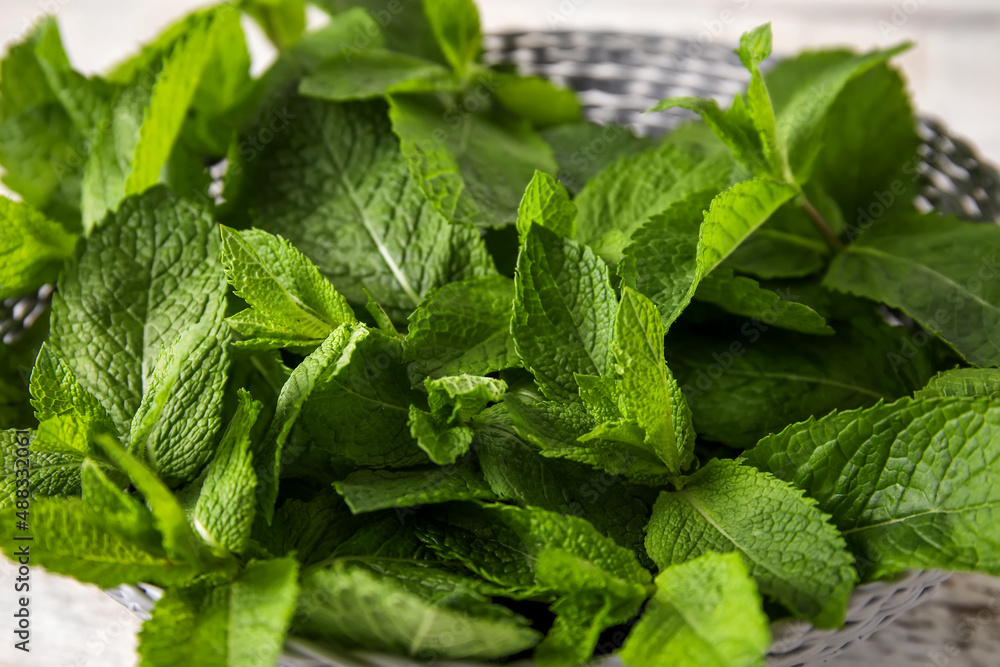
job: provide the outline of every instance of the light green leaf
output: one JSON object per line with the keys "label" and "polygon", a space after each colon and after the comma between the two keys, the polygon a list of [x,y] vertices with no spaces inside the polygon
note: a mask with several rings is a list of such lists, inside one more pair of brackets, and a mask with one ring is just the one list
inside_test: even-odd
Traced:
{"label": "light green leaf", "polygon": [[517,228],[522,242],[532,224],[543,226],[564,237],[571,238],[575,235],[577,210],[575,204],[571,201],[565,188],[551,176],[537,170],[523,195],[518,211]]}
{"label": "light green leaf", "polygon": [[647,530],[646,549],[661,570],[711,552],[735,552],[741,556],[762,593],[819,627],[839,627],[843,623],[849,598],[857,579],[852,557],[837,529],[829,523],[829,516],[817,510],[815,501],[804,497],[801,490],[771,476],[730,460],[714,459],[683,482],[677,492],[661,492]]}
{"label": "light green leaf", "polygon": [[459,75],[463,75],[472,63],[478,59],[482,46],[482,37],[478,10],[473,0],[423,0],[424,12],[440,47],[448,61]]}
{"label": "light green leaf", "polygon": [[[550,149],[525,121],[494,111],[469,112],[463,107],[448,106],[429,96],[393,95],[390,99],[390,113],[393,129],[400,139],[403,153],[409,160],[410,170],[426,196],[443,216],[455,222],[485,227],[501,227],[515,222],[522,193],[536,170],[554,173],[557,168]],[[499,84],[487,78],[481,85],[488,90]]]}
{"label": "light green leaf", "polygon": [[994,225],[963,222],[951,217],[912,214],[890,220],[885,220],[851,245],[833,261],[824,281],[825,286],[899,308],[947,343],[972,364],[979,366],[995,366],[1000,364],[1000,281],[995,280],[1000,274],[1000,230]]}
{"label": "light green leaf", "polygon": [[507,389],[506,382],[497,379],[464,374],[455,376],[448,376],[435,379],[429,378],[425,380],[424,385],[428,392],[428,404],[435,419],[444,423],[467,422],[482,411],[489,404],[501,401]]}
{"label": "light green leaf", "polygon": [[473,462],[464,462],[452,466],[436,468],[390,471],[382,470],[361,470],[353,473],[334,485],[355,515],[382,509],[415,507],[452,501],[471,500],[495,500],[496,498],[484,481],[478,465]]}
{"label": "light green leaf", "polygon": [[625,286],[616,316],[612,348],[616,364],[614,368],[615,388],[620,409],[624,418],[635,422],[644,432],[644,444],[655,452],[671,472],[679,472],[690,464],[693,457],[694,431],[691,425],[691,414],[685,399],[664,360],[663,345],[665,328],[654,304],[639,293]]}
{"label": "light green leaf", "polygon": [[742,559],[735,554],[711,554],[665,569],[656,579],[657,592],[646,608],[642,618],[633,628],[620,653],[623,661],[630,667],[657,667],[668,663],[675,667],[758,667],[763,665],[771,639],[767,617],[761,608],[761,599]]}
{"label": "light green leaf", "polygon": [[238,408],[219,444],[214,458],[207,468],[192,518],[196,531],[214,548],[236,553],[243,553],[248,545],[256,511],[256,489],[257,483],[251,451],[250,431],[262,408],[261,404],[253,400],[246,390],[240,389]]}
{"label": "light green leaf", "polygon": [[226,285],[218,260],[218,231],[207,213],[170,195],[166,190],[157,189],[126,201],[120,211],[80,246],[76,255],[67,265],[53,300],[50,344],[62,355],[82,386],[98,398],[118,427],[119,434],[125,434],[151,379],[155,361],[162,348],[172,343],[180,334],[200,322],[213,322],[222,318]]}
{"label": "light green leaf", "polygon": [[607,372],[616,299],[608,278],[607,267],[590,249],[571,240],[562,238],[545,227],[532,225],[527,234],[519,256],[515,280],[516,292],[511,330],[517,352],[526,369],[531,371],[542,390],[548,397],[569,400],[578,394],[573,373],[600,375]]}
{"label": "light green leaf", "polygon": [[528,120],[537,128],[545,128],[580,122],[582,118],[582,106],[576,94],[572,89],[560,87],[548,80],[540,77],[501,73],[497,75],[499,79],[499,84],[494,91],[494,95],[499,102],[519,116]]}
{"label": "light green leaf", "polygon": [[1000,393],[1000,370],[992,369],[958,369],[942,372],[930,379],[926,386],[915,393],[915,398],[995,396]]}
{"label": "light green leaf", "polygon": [[251,15],[263,29],[268,38],[277,49],[282,50],[294,44],[301,37],[307,26],[306,3],[302,0],[249,0],[242,3],[241,9]]}
{"label": "light green leaf", "polygon": [[43,343],[36,359],[30,382],[30,390],[36,418],[41,422],[60,415],[69,415],[81,418],[85,422],[111,429],[111,422],[103,406],[89,391],[82,387],[66,360],[47,343]]}
{"label": "light green leaf", "polygon": [[81,466],[84,459],[78,455],[36,451],[32,445],[36,435],[34,431],[0,430],[0,509],[14,508],[19,489],[28,488],[28,498],[33,500],[47,496],[69,496],[79,494],[81,486]]}
{"label": "light green leaf", "polygon": [[410,405],[408,423],[411,436],[415,439],[418,445],[434,463],[441,465],[453,464],[467,453],[473,439],[473,430],[466,426],[451,426],[441,423],[430,414],[414,405]]}
{"label": "light green leaf", "polygon": [[349,304],[321,274],[314,264],[282,237],[257,230],[237,231],[222,225],[222,261],[227,277],[235,292],[251,306],[251,312],[243,311],[227,321],[234,329],[248,339],[239,346],[258,348],[269,345],[268,340],[289,341],[283,346],[300,345],[317,345],[341,324],[354,324],[356,318]]}
{"label": "light green leaf", "polygon": [[911,569],[975,570],[996,575],[1000,570],[1000,560],[990,545],[999,543],[1000,489],[993,481],[993,463],[1000,454],[1000,407],[994,397],[976,398],[904,399],[866,409],[836,413],[790,426],[778,435],[763,439],[747,456],[748,462],[805,490],[833,520],[855,553],[863,579],[878,579]]}
{"label": "light green leaf", "polygon": [[429,92],[458,90],[462,84],[448,69],[434,62],[418,57],[377,48],[369,48],[357,53],[346,53],[325,62],[314,72],[303,79],[298,90],[304,96],[333,101],[361,100],[399,92]]}
{"label": "light green leaf", "polygon": [[296,119],[255,157],[255,169],[247,184],[251,216],[256,227],[282,235],[314,261],[320,271],[351,304],[365,305],[369,293],[396,320],[406,319],[430,289],[455,281],[495,272],[478,232],[466,225],[454,225],[433,210],[413,177],[392,133],[381,101],[338,104],[298,97],[287,103],[287,114]]}
{"label": "light green leaf", "polygon": [[91,459],[85,459],[82,464],[80,471],[82,497],[89,513],[101,522],[108,529],[117,534],[123,539],[152,553],[162,555],[162,541],[154,523],[152,514],[141,501],[123,490],[125,483],[111,481],[103,469],[103,464],[99,464]]}
{"label": "light green leaf", "polygon": [[409,319],[409,332],[405,345],[405,360],[410,362],[411,371],[419,377],[438,377],[463,373],[479,375],[501,370],[518,364],[513,338],[510,332],[510,320],[515,292],[514,281],[499,275],[473,279],[447,284],[428,293]]}
{"label": "light green leaf", "polygon": [[45,284],[54,282],[64,261],[72,255],[77,241],[77,236],[67,231],[62,225],[49,219],[28,205],[0,196],[0,287],[0,299],[23,295]]}
{"label": "light green leaf", "polygon": [[579,213],[577,221],[578,237],[582,242],[592,245],[600,256],[616,265],[631,235],[652,216],[661,213],[676,202],[694,193],[714,189],[715,193],[729,185],[732,171],[732,158],[721,151],[708,153],[665,141],[659,146],[615,162],[589,181],[575,200]]}
{"label": "light green leaf", "polygon": [[378,575],[361,566],[340,562],[327,569],[314,570],[305,577],[300,604],[312,609],[312,614],[297,621],[297,629],[303,636],[320,638],[348,649],[359,648],[380,650],[421,659],[487,659],[504,657],[531,647],[539,640],[539,635],[528,626],[528,621],[505,608],[491,603],[474,589],[475,582],[469,578],[465,584],[452,583],[447,593],[420,581],[405,583],[393,577]]}

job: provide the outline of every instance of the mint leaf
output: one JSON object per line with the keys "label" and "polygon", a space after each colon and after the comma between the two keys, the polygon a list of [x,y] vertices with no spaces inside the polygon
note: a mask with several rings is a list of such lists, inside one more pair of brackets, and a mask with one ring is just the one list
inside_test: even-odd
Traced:
{"label": "mint leaf", "polygon": [[[502,227],[514,222],[523,190],[535,171],[556,172],[556,166],[549,148],[525,122],[494,111],[467,112],[461,107],[443,103],[429,96],[393,95],[389,98],[393,130],[400,139],[403,154],[408,158],[411,172],[426,196],[443,216],[454,222],[471,224],[482,227]],[[485,78],[481,85],[488,90],[498,84]]]}
{"label": "mint leaf", "polygon": [[671,472],[678,472],[689,465],[693,457],[694,433],[691,423],[691,414],[681,390],[664,361],[663,346],[665,328],[654,304],[637,292],[625,286],[616,315],[612,348],[615,360],[615,390],[623,417],[636,423],[644,434],[643,443],[653,450]]}
{"label": "mint leaf", "polygon": [[[345,27],[344,43],[336,52],[356,55],[362,52],[365,43],[355,44],[356,35],[354,28],[359,27],[372,37],[370,46],[382,46],[394,51],[411,54],[446,65],[447,61],[442,53],[424,10],[424,2],[402,3],[390,10],[382,0],[319,0],[316,4],[333,14],[332,25],[341,25]],[[370,24],[370,28],[359,24],[362,17]],[[317,33],[307,33],[307,38]]]}
{"label": "mint leaf", "polygon": [[64,358],[82,386],[99,399],[122,433],[126,433],[151,377],[156,359],[163,347],[172,343],[180,333],[201,322],[214,321],[223,315],[225,287],[218,261],[218,234],[208,214],[159,188],[126,201],[117,213],[79,247],[74,258],[68,262],[53,300],[50,343]]}
{"label": "mint leaf", "polygon": [[255,230],[238,232],[222,225],[222,260],[226,275],[236,294],[252,307],[228,319],[229,324],[248,340],[238,342],[237,346],[258,349],[279,346],[300,346],[317,345],[341,324],[351,324],[357,321],[348,303],[320,273],[316,266],[282,237]]}
{"label": "mint leaf", "polygon": [[726,259],[725,264],[737,271],[753,275],[763,279],[804,277],[820,271],[826,267],[829,246],[820,239],[808,238],[796,234],[772,227],[766,223],[747,238]]}
{"label": "mint leaf", "polygon": [[515,294],[514,281],[502,276],[490,276],[451,283],[429,292],[409,319],[409,332],[405,344],[405,359],[410,362],[411,371],[418,376],[438,377],[463,373],[479,375],[514,366],[518,363],[510,328],[511,309]]}
{"label": "mint leaf", "polygon": [[218,549],[242,554],[247,548],[256,511],[256,489],[257,483],[251,451],[250,431],[263,406],[251,398],[248,392],[240,390],[237,412],[222,437],[213,460],[206,469],[205,477],[193,514],[195,528],[208,543]]}
{"label": "mint leaf", "polygon": [[[192,580],[200,571],[184,560],[149,552],[141,546],[123,538],[105,525],[103,518],[94,514],[81,498],[36,498],[31,506],[31,525],[36,534],[50,536],[49,539],[34,541],[31,546],[31,556],[34,562],[51,572],[71,576],[83,582],[107,588],[125,583],[132,584],[143,582],[164,586],[183,583]],[[4,552],[13,558],[18,542],[13,540],[16,519],[14,508],[9,507],[0,512],[3,522],[0,530]]]}
{"label": "mint leaf", "polygon": [[533,223],[546,227],[561,236],[572,238],[575,233],[577,210],[575,204],[571,201],[565,188],[551,176],[537,170],[523,195],[518,211],[517,226],[519,236],[522,240]]}
{"label": "mint leaf", "polygon": [[620,652],[623,661],[630,667],[654,667],[667,661],[678,667],[749,667],[763,664],[771,639],[766,616],[761,608],[760,597],[742,559],[735,554],[720,554],[710,553],[685,563],[672,566],[662,572],[656,579],[656,593],[647,607],[643,616],[633,629]]}
{"label": "mint leaf", "polygon": [[162,541],[154,523],[153,516],[143,503],[123,490],[124,483],[112,481],[106,474],[101,465],[90,459],[85,459],[80,468],[81,489],[82,497],[90,513],[101,521],[104,526],[130,543],[140,546],[152,553],[162,553]]}
{"label": "mint leaf", "polygon": [[885,220],[851,245],[833,261],[823,284],[841,291],[871,299],[900,309],[950,345],[973,365],[994,366],[1000,364],[1000,340],[994,335],[1000,325],[1000,285],[988,278],[998,272],[997,253],[1000,249],[1000,231],[994,226],[963,222],[950,217],[913,214],[890,220]]}
{"label": "mint leaf", "polygon": [[339,495],[331,488],[309,500],[291,499],[282,504],[275,512],[273,524],[269,526],[258,518],[252,537],[265,549],[276,556],[293,556],[304,565],[310,565],[324,559],[356,533],[363,523],[371,524],[370,517],[355,517]]}
{"label": "mint leaf", "polygon": [[297,622],[297,629],[305,636],[331,640],[345,648],[365,648],[386,651],[421,659],[488,659],[506,656],[531,647],[539,640],[538,634],[528,626],[528,620],[490,601],[477,592],[471,579],[463,585],[453,584],[447,592],[416,582],[407,584],[390,576],[379,576],[362,566],[339,562],[326,569],[314,570],[303,579],[301,603],[313,609],[313,613]]}
{"label": "mint leaf", "polygon": [[66,360],[47,343],[43,343],[40,349],[31,375],[30,388],[35,415],[40,423],[57,416],[68,415],[78,417],[84,421],[107,428],[112,428],[110,418],[101,403],[88,391],[82,387]]}
{"label": "mint leaf", "polygon": [[355,54],[346,53],[325,62],[314,72],[302,79],[298,92],[304,96],[333,101],[360,100],[398,92],[430,92],[455,90],[460,87],[460,81],[454,77],[448,69],[434,62],[418,57],[377,48],[370,48]]}
{"label": "mint leaf", "polygon": [[295,43],[302,35],[306,28],[307,19],[306,12],[306,3],[302,0],[250,0],[242,5],[242,9],[254,18],[263,29],[274,46],[281,50]]}
{"label": "mint leaf", "polygon": [[489,404],[501,401],[507,389],[505,381],[487,377],[481,377],[464,374],[456,376],[448,376],[435,379],[428,378],[424,383],[428,393],[428,404],[435,419],[445,423],[467,422],[482,411]]}
{"label": "mint leaf", "polygon": [[129,449],[148,462],[167,483],[173,486],[192,480],[212,455],[213,439],[220,425],[225,387],[229,364],[228,339],[217,313],[216,321],[202,322],[181,333],[172,344],[164,348],[156,360],[141,402],[131,423],[129,435]]}
{"label": "mint leaf", "polygon": [[749,278],[734,275],[733,271],[720,266],[699,283],[695,296],[698,300],[708,302],[720,307],[731,313],[758,320],[765,320],[775,326],[813,335],[830,335],[835,333],[823,317],[807,305],[788,299],[783,299],[779,293],[761,287],[759,283]]}
{"label": "mint leaf", "polygon": [[996,509],[1000,503],[996,486],[990,482],[990,463],[995,455],[998,441],[994,434],[1000,420],[1000,411],[992,398],[949,398],[916,400],[906,399],[865,409],[837,413],[791,426],[779,434],[765,439],[746,455],[748,462],[806,490],[824,512],[830,513],[855,554],[864,579],[879,579],[914,567],[1000,572],[1000,562],[988,551],[967,548],[971,540],[995,541]]}
{"label": "mint leaf", "polygon": [[72,255],[77,241],[76,235],[66,231],[62,225],[50,220],[26,204],[15,202],[5,197],[0,197],[0,222],[4,231],[0,237],[0,299],[22,295],[47,283],[55,282],[63,261]]}
{"label": "mint leaf", "polygon": [[409,409],[409,416],[408,423],[411,436],[416,440],[419,448],[425,452],[432,462],[441,465],[453,464],[467,453],[473,439],[473,432],[468,426],[451,426],[435,418],[432,414],[421,409],[412,404]]}
{"label": "mint leaf", "polygon": [[462,500],[496,500],[483,479],[477,465],[470,463],[460,463],[456,465],[446,467],[395,471],[377,470],[362,470],[353,473],[334,485],[353,512],[357,514],[383,509],[417,507],[423,505]]}
{"label": "mint leaf", "polygon": [[481,50],[482,38],[478,10],[473,0],[423,0],[424,11],[431,28],[443,53],[456,72],[461,76],[478,58]]}
{"label": "mint leaf", "polygon": [[346,367],[355,351],[358,341],[368,334],[360,324],[352,330],[342,324],[328,336],[319,347],[308,356],[294,369],[281,389],[274,416],[259,450],[254,452],[255,472],[258,483],[257,492],[263,515],[270,525],[278,492],[278,481],[284,459],[283,448],[302,412],[304,406],[319,383],[330,372],[334,373]]}
{"label": "mint leaf", "polygon": [[533,76],[522,76],[511,74],[498,74],[499,83],[494,92],[495,98],[504,106],[519,116],[527,119],[537,128],[545,128],[580,122],[582,118],[582,106],[574,90],[560,87],[546,79]]}
{"label": "mint leaf", "polygon": [[[36,499],[47,496],[69,496],[79,494],[81,486],[81,466],[84,459],[79,455],[35,451],[33,445],[36,435],[33,431],[0,430],[0,509],[14,508],[18,497],[18,491],[24,487],[26,478],[30,499]],[[27,459],[28,471],[24,472],[23,463],[18,462]]]}
{"label": "mint leaf", "polygon": [[929,380],[926,386],[915,393],[916,398],[993,396],[1000,393],[1000,370],[992,369],[956,369],[940,373]]}
{"label": "mint leaf", "polygon": [[715,459],[679,484],[679,491],[660,493],[647,529],[646,549],[659,568],[664,569],[710,552],[736,552],[743,558],[751,576],[756,580],[761,592],[819,627],[839,627],[844,621],[848,600],[857,578],[852,558],[842,537],[829,521],[829,516],[817,510],[815,501],[802,497],[802,491],[769,475],[729,460]]}
{"label": "mint leaf", "polygon": [[[322,273],[352,304],[363,305],[367,300],[366,290],[395,319],[405,319],[430,289],[457,280],[493,273],[492,266],[478,233],[469,227],[453,224],[433,211],[409,170],[389,126],[383,102],[337,104],[307,99],[294,99],[287,104],[287,114],[296,120],[255,156],[257,168],[248,182],[251,216],[257,227],[282,235],[314,261]],[[319,185],[311,185],[319,172],[330,175]]]}
{"label": "mint leaf", "polygon": [[732,159],[719,150],[711,153],[697,152],[690,147],[664,142],[659,146],[615,162],[587,183],[575,200],[580,213],[577,220],[578,238],[594,247],[598,254],[615,264],[620,260],[622,251],[633,233],[652,216],[662,212],[674,203],[696,192],[713,189],[717,192],[729,185]]}
{"label": "mint leaf", "polygon": [[568,239],[561,238],[545,227],[532,225],[528,231],[518,259],[514,312],[511,328],[517,353],[525,367],[530,370],[544,393],[551,398],[571,399],[578,393],[573,373],[600,375],[607,370],[610,352],[611,334],[616,298],[608,279],[607,268],[589,248]]}
{"label": "mint leaf", "polygon": [[138,652],[144,664],[163,665],[202,665],[265,667],[275,664],[282,654],[284,639],[298,600],[298,564],[293,558],[251,562],[241,574],[230,583],[214,587],[198,584],[185,588],[169,589],[157,603],[151,619],[145,622],[139,636]]}

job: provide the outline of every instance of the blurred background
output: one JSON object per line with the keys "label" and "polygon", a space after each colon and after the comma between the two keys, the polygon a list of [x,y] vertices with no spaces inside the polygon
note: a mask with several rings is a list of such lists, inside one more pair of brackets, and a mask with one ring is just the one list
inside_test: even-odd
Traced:
{"label": "blurred background", "polygon": [[[743,31],[771,20],[777,55],[820,46],[847,45],[865,49],[913,40],[917,46],[897,60],[907,75],[918,113],[944,121],[953,134],[969,140],[986,160],[1000,164],[1000,4],[994,0],[587,0],[478,0],[486,32],[533,30],[592,30],[668,34],[726,47],[736,44]],[[1000,653],[1000,582],[986,577],[962,576],[949,582],[930,603],[830,664],[834,667],[879,665],[884,666],[986,667],[998,664]],[[36,570],[32,574],[32,653],[12,651],[8,627],[0,623],[0,665],[43,667],[130,667],[136,664],[135,636],[140,624],[130,613],[95,588]],[[172,21],[194,8],[214,3],[202,0],[0,0],[0,51],[25,37],[46,14],[57,14],[69,57],[79,69],[94,74],[132,53]],[[15,567],[0,558],[0,618],[10,619],[13,609]],[[265,68],[273,54],[262,33],[249,25],[248,32],[257,72]]]}

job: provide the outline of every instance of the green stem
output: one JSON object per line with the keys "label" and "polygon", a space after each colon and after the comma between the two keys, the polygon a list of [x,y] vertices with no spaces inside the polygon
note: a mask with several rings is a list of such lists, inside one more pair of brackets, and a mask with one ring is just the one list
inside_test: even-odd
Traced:
{"label": "green stem", "polygon": [[803,208],[832,249],[836,252],[840,252],[844,250],[845,246],[834,233],[819,211],[813,206],[807,197],[803,193]]}

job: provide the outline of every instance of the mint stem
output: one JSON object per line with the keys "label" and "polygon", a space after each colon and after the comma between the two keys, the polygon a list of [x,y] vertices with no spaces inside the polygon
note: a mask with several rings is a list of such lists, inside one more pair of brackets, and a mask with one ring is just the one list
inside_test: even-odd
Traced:
{"label": "mint stem", "polygon": [[804,195],[803,197],[803,208],[832,249],[837,252],[843,251],[845,246],[833,232],[828,224],[820,213]]}

